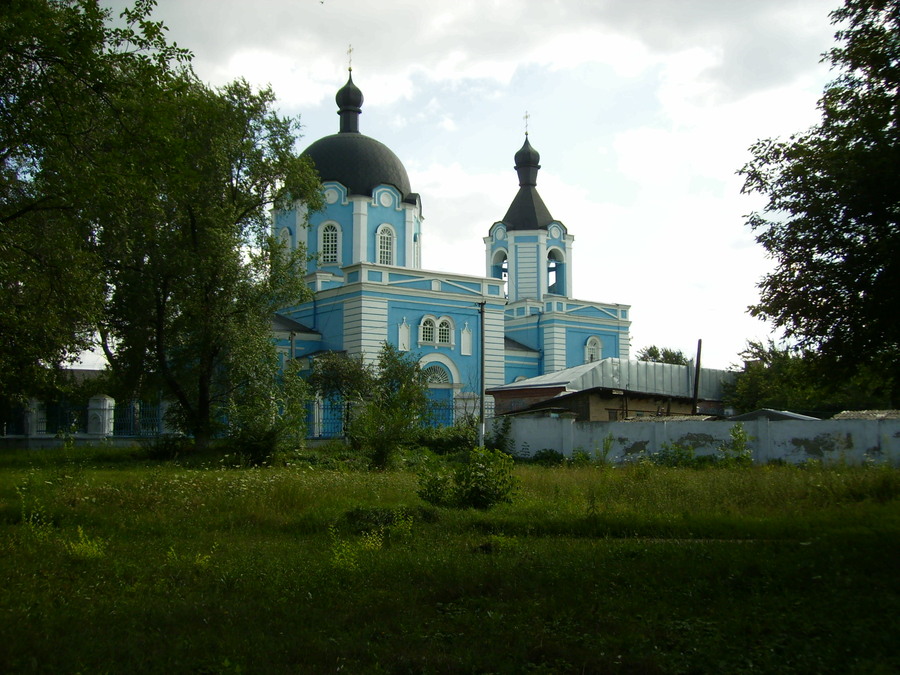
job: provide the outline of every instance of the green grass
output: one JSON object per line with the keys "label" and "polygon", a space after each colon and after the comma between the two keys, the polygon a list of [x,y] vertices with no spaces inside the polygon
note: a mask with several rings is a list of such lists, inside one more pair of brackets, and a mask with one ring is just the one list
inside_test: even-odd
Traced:
{"label": "green grass", "polygon": [[7,451],[0,461],[0,672],[398,673],[811,673],[891,673],[900,671],[896,618],[900,613],[896,567],[900,554],[900,470],[885,468],[767,467],[693,470],[652,467],[516,467],[522,485],[513,503],[484,512],[435,509],[418,500],[413,471],[366,472],[304,462],[281,468],[229,468],[214,455],[176,464],[151,462],[123,451],[91,450]]}

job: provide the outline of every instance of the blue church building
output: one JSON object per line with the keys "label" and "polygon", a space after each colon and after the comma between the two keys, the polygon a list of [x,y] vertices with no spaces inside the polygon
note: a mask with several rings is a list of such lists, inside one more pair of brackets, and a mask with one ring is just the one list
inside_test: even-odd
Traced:
{"label": "blue church building", "polygon": [[363,94],[350,77],[336,95],[340,123],[338,133],[314,141],[303,153],[315,163],[324,189],[325,208],[309,214],[301,201],[273,216],[274,233],[291,248],[302,244],[312,256],[306,280],[313,293],[312,301],[284,309],[276,320],[276,334],[283,357],[299,359],[302,367],[309,368],[318,353],[335,350],[374,361],[384,341],[415,355],[428,376],[433,400],[446,402],[451,411],[475,411],[480,391],[608,357],[629,358],[629,306],[573,299],[573,237],[566,226],[553,218],[536,188],[540,156],[527,139],[514,157],[519,186],[504,217],[485,228],[485,277],[421,269],[424,224],[421,196],[413,190],[402,162],[387,146],[359,132]]}

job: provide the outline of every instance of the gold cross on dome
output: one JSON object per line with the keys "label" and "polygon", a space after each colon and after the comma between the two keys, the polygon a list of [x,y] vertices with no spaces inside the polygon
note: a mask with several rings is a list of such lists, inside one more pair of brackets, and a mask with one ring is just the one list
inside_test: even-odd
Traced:
{"label": "gold cross on dome", "polygon": [[348,47],[347,53],[348,57],[348,70],[352,72],[352,54],[353,50],[352,45],[351,43]]}
{"label": "gold cross on dome", "polygon": [[525,124],[525,134],[527,137],[528,133],[528,125],[530,116],[527,110],[526,110],[525,114],[523,117]]}

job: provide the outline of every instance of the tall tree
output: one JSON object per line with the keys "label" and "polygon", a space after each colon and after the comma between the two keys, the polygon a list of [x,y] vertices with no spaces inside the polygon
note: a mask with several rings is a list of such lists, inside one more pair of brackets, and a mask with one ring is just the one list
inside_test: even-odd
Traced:
{"label": "tall tree", "polygon": [[655,345],[651,345],[643,348],[637,352],[637,360],[640,361],[663,363],[677,365],[688,365],[688,360],[684,353],[680,350],[669,348],[661,348]]}
{"label": "tall tree", "polygon": [[100,335],[115,378],[128,393],[154,392],[174,401],[177,421],[204,446],[221,420],[262,420],[285,408],[276,357],[270,334],[271,312],[304,298],[304,252],[286,250],[270,237],[268,211],[298,198],[315,210],[321,190],[312,165],[300,158],[295,146],[297,121],[276,115],[271,90],[255,92],[243,81],[215,91],[199,82],[189,68],[187,52],[166,44],[163,25],[149,19],[154,0],[140,0],[123,14],[123,28],[110,26],[111,15],[94,0],[13,0],[0,8],[0,291],[0,395],[30,393],[30,380]]}
{"label": "tall tree", "polygon": [[300,302],[309,292],[303,281],[306,260],[303,249],[288,251],[270,235],[269,210],[299,198],[314,210],[320,202],[320,187],[313,167],[294,150],[296,121],[278,116],[273,110],[274,98],[270,89],[254,92],[246,82],[236,82],[216,92],[188,76],[180,76],[137,102],[141,109],[133,112],[144,141],[140,150],[133,148],[132,139],[112,135],[110,152],[118,153],[123,166],[133,166],[101,220],[97,247],[104,260],[108,292],[105,316],[100,327],[104,348],[114,373],[136,392],[157,388],[176,403],[175,420],[204,447],[239,399],[248,405],[271,398],[262,391],[277,380],[278,362],[271,336],[271,317],[277,309]]}
{"label": "tall tree", "polygon": [[744,192],[766,195],[768,202],[762,211],[750,214],[748,223],[757,233],[757,239],[777,263],[776,270],[762,278],[760,302],[750,308],[751,314],[771,321],[802,348],[817,350],[837,374],[849,375],[862,364],[881,374],[883,391],[892,392],[896,403],[900,369],[900,240],[900,40],[900,3],[896,0],[846,0],[844,6],[832,13],[838,45],[825,56],[839,72],[820,100],[821,123],[786,140],[760,140],[751,149],[753,159],[739,171],[745,177]]}
{"label": "tall tree", "polygon": [[119,176],[119,169],[111,166],[102,143],[113,126],[125,135],[131,120],[122,112],[123,93],[134,92],[185,65],[189,54],[166,43],[162,26],[147,19],[153,2],[142,0],[123,14],[123,27],[109,27],[110,14],[94,0],[10,0],[0,4],[0,338],[0,398],[13,398],[35,393],[52,378],[53,368],[90,344],[104,295],[100,260],[95,254],[95,226],[90,199],[108,188],[108,178]]}

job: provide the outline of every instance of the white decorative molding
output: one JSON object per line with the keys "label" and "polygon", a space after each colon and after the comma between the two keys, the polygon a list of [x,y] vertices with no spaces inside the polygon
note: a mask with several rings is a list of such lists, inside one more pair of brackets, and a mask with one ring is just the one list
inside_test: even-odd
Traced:
{"label": "white decorative molding", "polygon": [[461,355],[466,356],[472,355],[472,332],[468,326],[468,322],[466,322],[461,332]]}
{"label": "white decorative molding", "polygon": [[410,345],[410,327],[407,322],[405,317],[403,317],[403,321],[398,327],[398,350],[402,352],[409,351]]}
{"label": "white decorative molding", "polygon": [[458,386],[462,384],[462,380],[459,369],[452,359],[443,354],[434,352],[430,352],[419,360],[420,365],[424,370],[429,364],[438,363],[446,367],[450,373],[451,379],[453,384]]}

